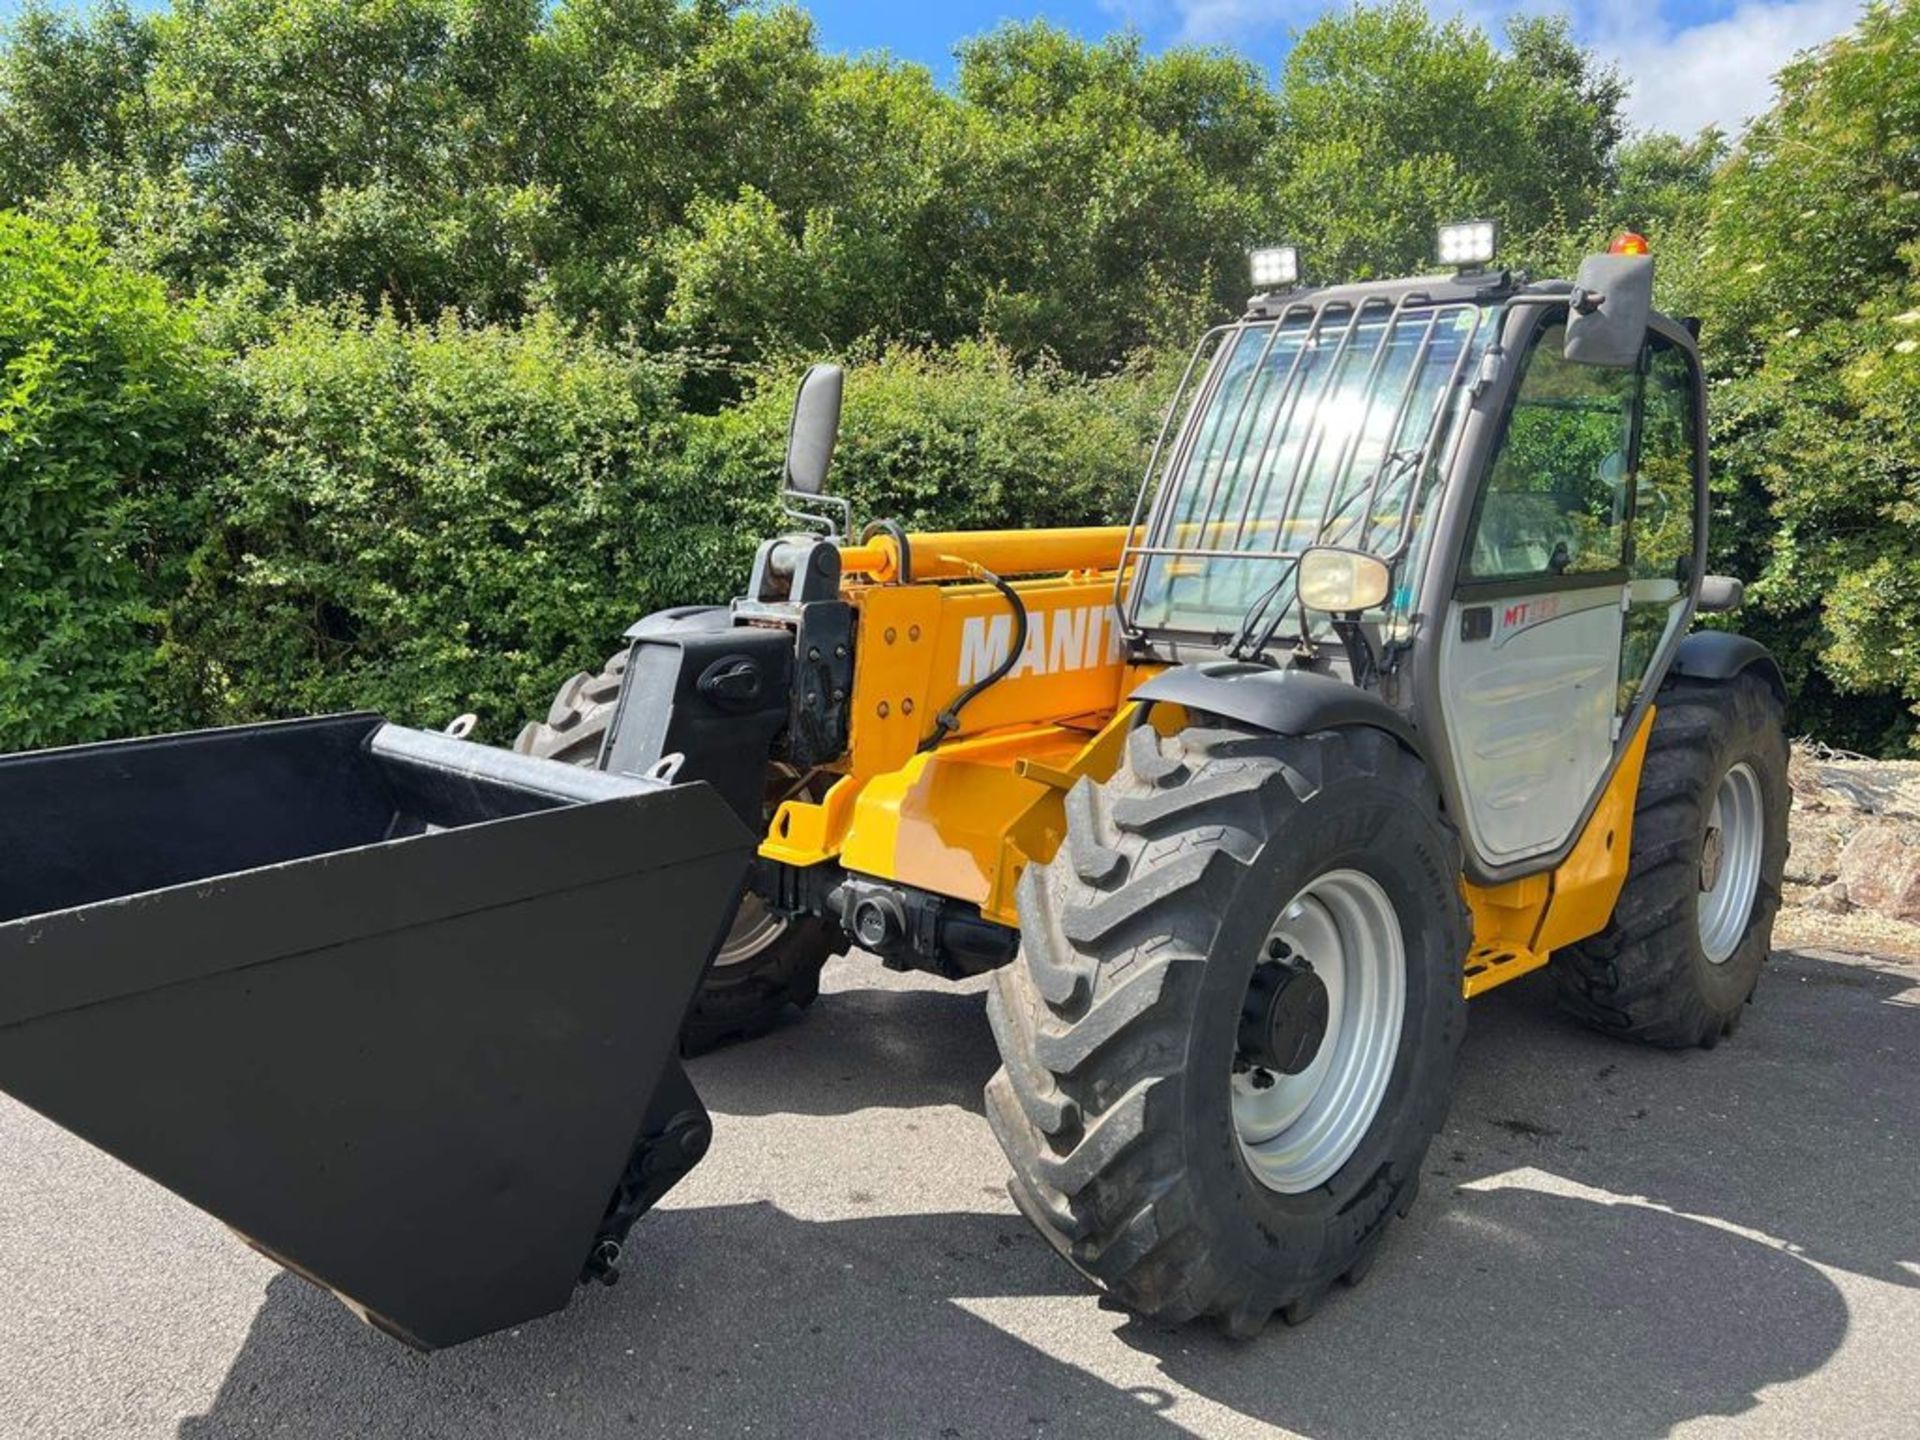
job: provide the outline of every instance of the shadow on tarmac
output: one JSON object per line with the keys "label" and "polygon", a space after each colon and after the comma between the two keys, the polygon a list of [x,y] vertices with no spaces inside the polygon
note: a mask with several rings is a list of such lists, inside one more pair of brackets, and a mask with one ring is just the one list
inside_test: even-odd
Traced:
{"label": "shadow on tarmac", "polygon": [[[1656,1436],[1695,1416],[1742,1414],[1763,1388],[1813,1373],[1840,1347],[1849,1319],[1840,1291],[1809,1260],[1911,1286],[1913,1157],[1920,1152],[1920,1015],[1900,974],[1782,954],[1741,1034],[1715,1053],[1663,1054],[1620,1045],[1561,1021],[1543,975],[1477,1001],[1452,1119],[1430,1154],[1424,1197],[1361,1289],[1337,1292],[1310,1323],[1244,1344],[1110,1314],[1103,1325],[1166,1379],[1244,1416],[1330,1440],[1395,1433]],[[275,1434],[385,1437],[694,1434],[1016,1436],[1175,1434],[1168,1391],[1098,1379],[1077,1320],[1073,1364],[991,1322],[996,1305],[1091,1292],[1014,1214],[959,1213],[805,1221],[766,1203],[659,1211],[637,1226],[630,1277],[614,1289],[581,1293],[563,1314],[449,1352],[419,1357],[363,1327],[328,1297],[288,1274],[276,1278],[213,1406],[179,1426],[184,1440]],[[756,1115],[979,1104],[979,1088],[996,1064],[978,992],[852,988],[824,997],[816,1014],[753,1045],[701,1060],[694,1078],[716,1113]]]}

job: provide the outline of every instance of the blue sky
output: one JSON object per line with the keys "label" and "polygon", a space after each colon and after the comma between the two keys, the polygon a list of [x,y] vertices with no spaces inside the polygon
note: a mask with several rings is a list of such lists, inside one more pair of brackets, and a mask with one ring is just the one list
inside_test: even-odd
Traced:
{"label": "blue sky", "polygon": [[[1427,0],[1435,12],[1460,13],[1494,31],[1516,11],[1566,13],[1580,39],[1621,68],[1634,85],[1628,111],[1636,126],[1690,132],[1712,122],[1732,130],[1769,103],[1769,77],[1795,53],[1850,28],[1860,0]],[[801,0],[815,16],[824,46],[839,50],[883,49],[950,75],[953,43],[1008,20],[1042,17],[1091,39],[1131,25],[1155,48],[1177,43],[1228,44],[1271,68],[1284,58],[1290,33],[1329,8],[1322,0],[967,0],[927,4],[905,0]],[[21,0],[0,0],[0,18],[16,11]]]}
{"label": "blue sky", "polygon": [[[1797,52],[1850,28],[1860,8],[1857,0],[1624,0],[1427,0],[1436,13],[1459,13],[1496,32],[1509,14],[1522,12],[1566,14],[1579,38],[1622,69],[1634,85],[1628,111],[1636,126],[1690,132],[1712,122],[1730,130],[1768,106],[1771,75]],[[875,3],[871,0],[815,0],[809,5],[828,48],[855,50],[878,48],[929,64],[942,76],[949,74],[952,42],[1010,19],[1040,17],[1092,38],[1131,25],[1155,48],[1175,43],[1228,44],[1271,68],[1284,58],[1291,33],[1331,7],[1319,0],[951,0],[935,5]]]}

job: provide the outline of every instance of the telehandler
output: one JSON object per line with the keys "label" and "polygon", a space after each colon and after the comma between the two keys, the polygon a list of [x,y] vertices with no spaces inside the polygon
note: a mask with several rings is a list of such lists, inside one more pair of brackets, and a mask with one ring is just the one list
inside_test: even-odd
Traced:
{"label": "telehandler", "polygon": [[1767,954],[1786,848],[1785,681],[1761,645],[1692,619],[1739,605],[1739,582],[1707,574],[1705,402],[1693,325],[1652,311],[1652,258],[1634,235],[1558,282],[1496,267],[1491,223],[1443,227],[1437,276],[1310,287],[1291,248],[1254,252],[1255,298],[1197,347],[1125,525],[1046,531],[910,533],[826,493],[843,376],[817,365],[797,396],[784,477],[794,532],[762,543],[742,599],[647,617],[601,676],[577,676],[510,753],[356,714],[0,758],[0,1087],[168,1186],[414,1346],[445,1346],[561,1307],[578,1281],[614,1278],[628,1227],[702,1157],[711,1132],[679,1052],[757,1031],[814,997],[823,961],[849,946],[947,978],[994,972],[987,1011],[1003,1062],[985,1094],[1019,1208],[1068,1261],[1138,1312],[1174,1322],[1210,1316],[1236,1336],[1306,1316],[1336,1281],[1357,1282],[1416,1193],[1424,1154],[1446,1115],[1468,998],[1549,965],[1566,1008],[1594,1027],[1663,1046],[1711,1046],[1736,1028]]}

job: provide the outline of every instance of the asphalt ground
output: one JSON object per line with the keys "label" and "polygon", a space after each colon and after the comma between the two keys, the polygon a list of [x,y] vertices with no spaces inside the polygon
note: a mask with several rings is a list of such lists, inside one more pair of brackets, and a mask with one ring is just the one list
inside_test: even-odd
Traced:
{"label": "asphalt ground", "polygon": [[1004,1197],[1002,1159],[981,1115],[981,1086],[996,1064],[980,990],[887,973],[858,956],[829,967],[827,993],[804,1021],[693,1066],[718,1128],[709,1160],[636,1230],[632,1274],[614,1289],[581,1292],[565,1313],[452,1351],[421,1357],[370,1331],[330,1298],[250,1252],[216,1223],[26,1111],[0,1099],[0,1435],[11,1437],[625,1437],[679,1435],[1010,1437],[1300,1434],[1330,1440],[1378,1436],[1920,1435],[1920,968],[1800,952],[1775,956],[1745,1027],[1715,1052],[1647,1052],[1578,1030],[1556,1016],[1545,975],[1476,1000],[1452,1119],[1431,1153],[1421,1204],[1392,1233],[1370,1278],[1302,1325],[1236,1344],[1207,1329],[1161,1329],[1111,1309],[1036,1238]]}

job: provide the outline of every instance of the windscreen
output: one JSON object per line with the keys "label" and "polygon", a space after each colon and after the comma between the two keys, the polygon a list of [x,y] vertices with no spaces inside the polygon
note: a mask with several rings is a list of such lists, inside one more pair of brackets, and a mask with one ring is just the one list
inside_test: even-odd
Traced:
{"label": "windscreen", "polygon": [[1469,374],[1490,327],[1477,304],[1425,305],[1376,299],[1359,304],[1298,305],[1281,317],[1226,327],[1205,342],[1174,409],[1178,420],[1147,478],[1142,503],[1152,502],[1129,536],[1133,571],[1126,613],[1138,629],[1217,637],[1233,633],[1257,599],[1286,610],[1293,561],[1311,545],[1344,545],[1399,562],[1419,528],[1436,454],[1447,433],[1454,386]]}

